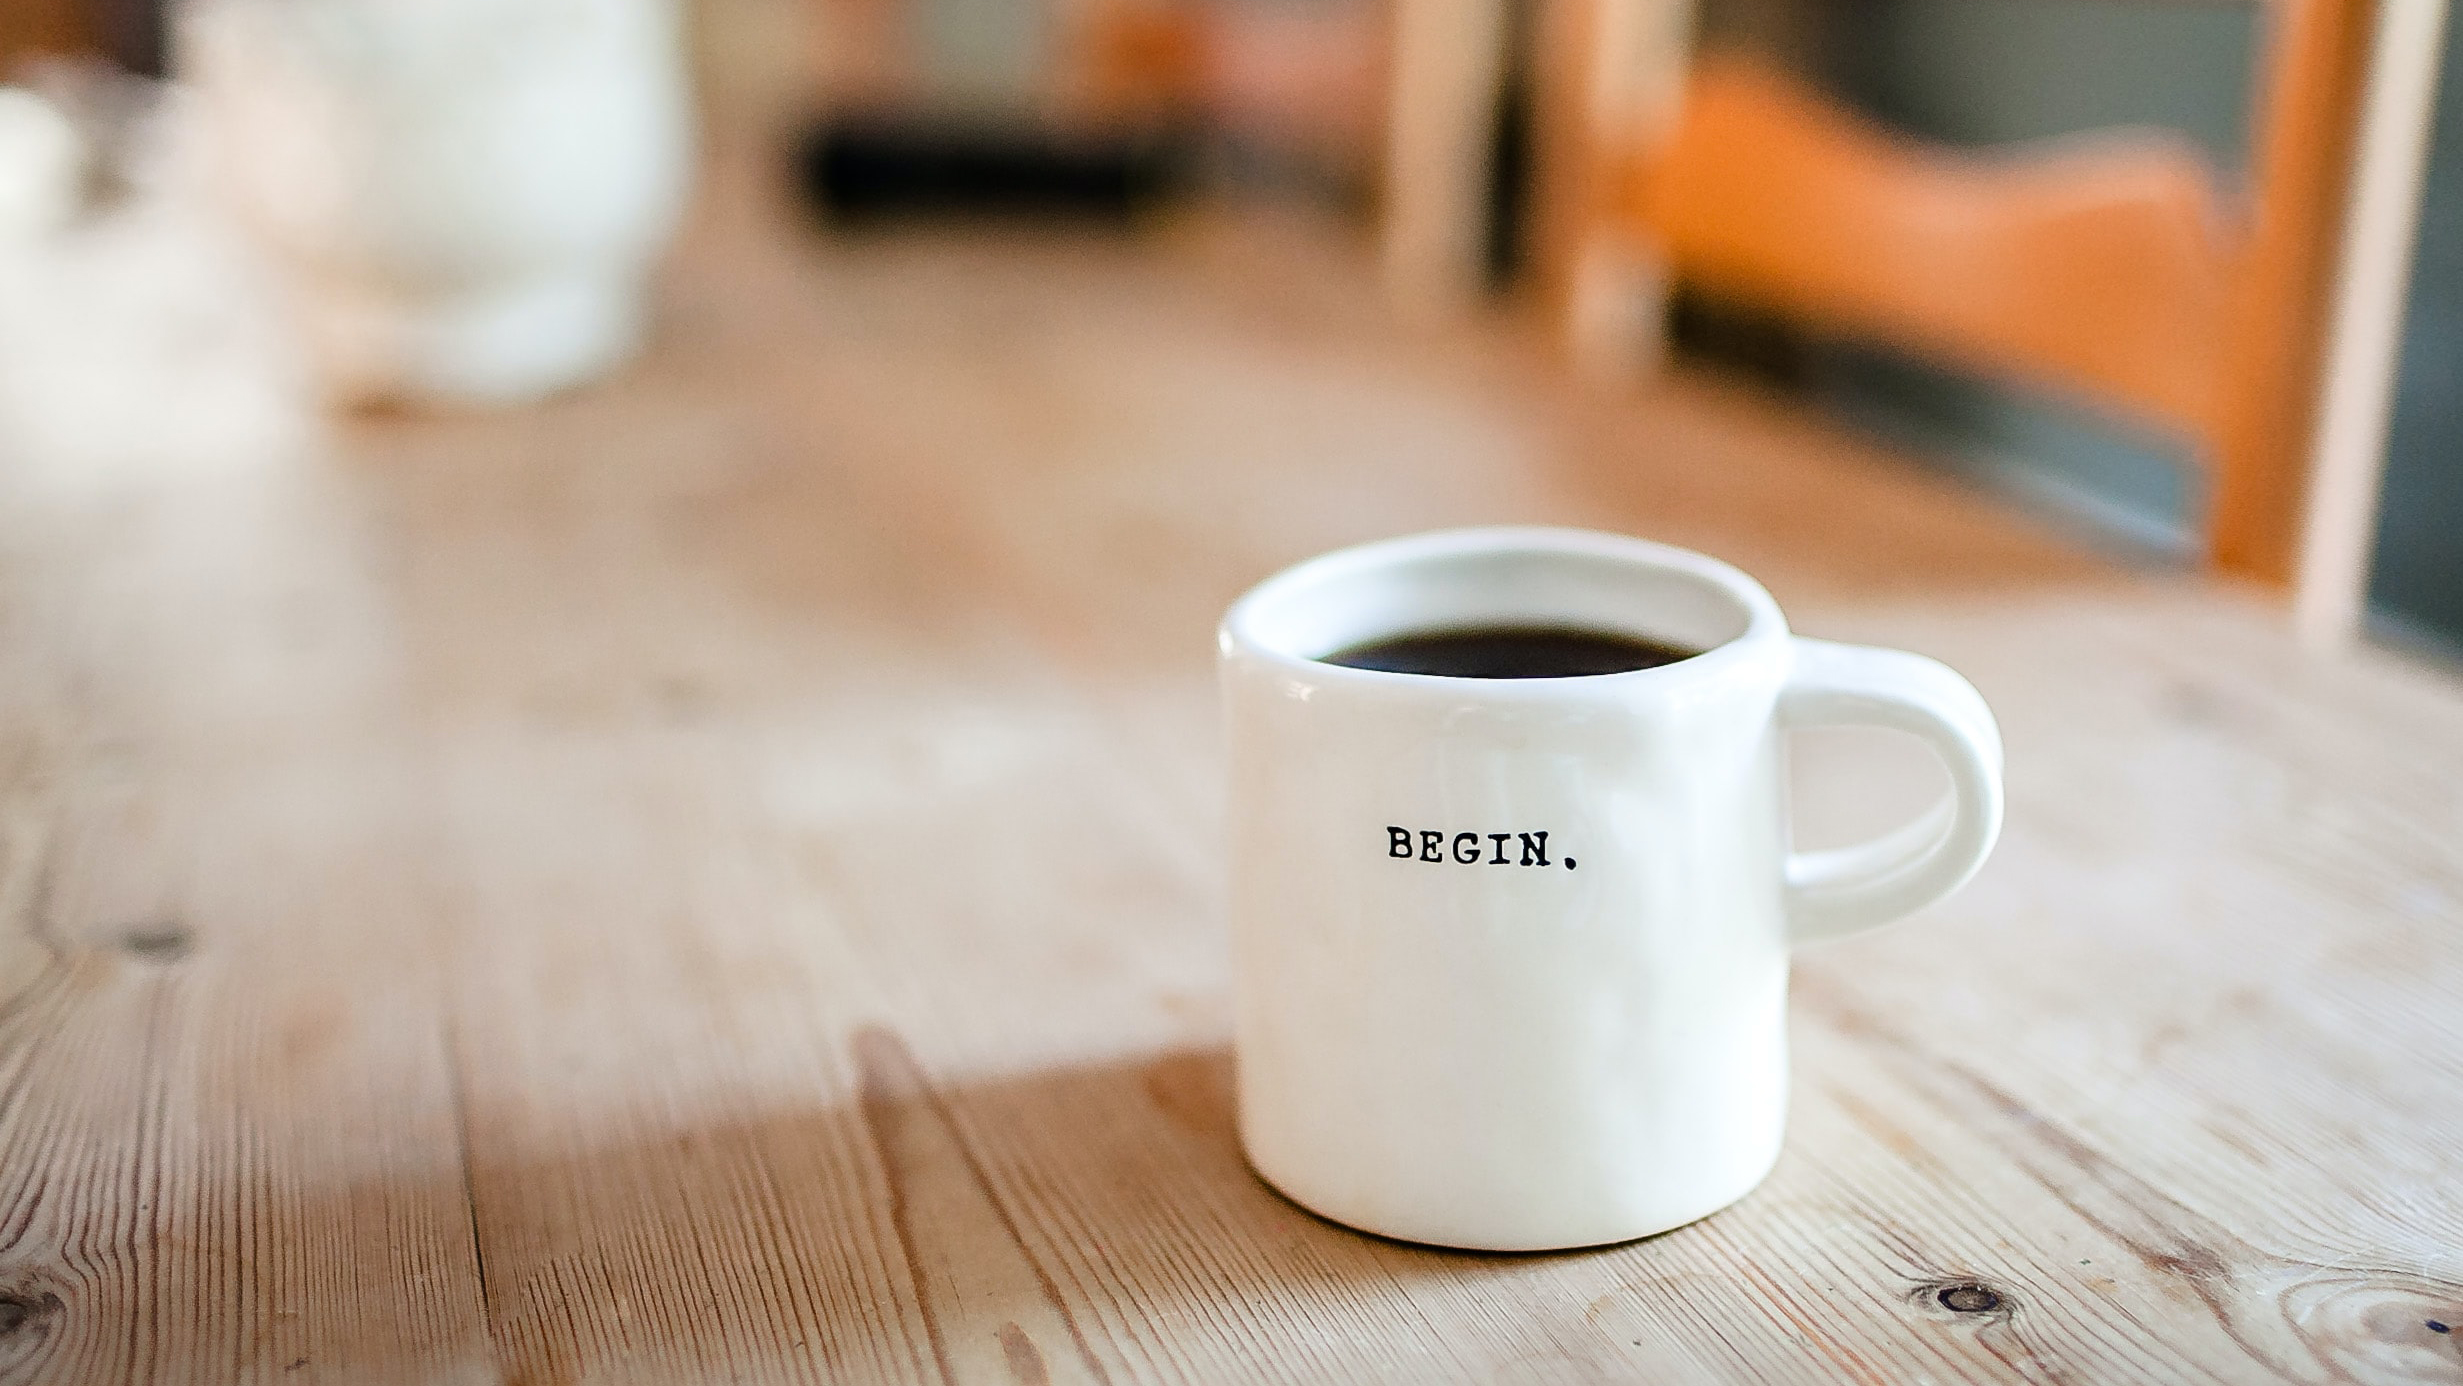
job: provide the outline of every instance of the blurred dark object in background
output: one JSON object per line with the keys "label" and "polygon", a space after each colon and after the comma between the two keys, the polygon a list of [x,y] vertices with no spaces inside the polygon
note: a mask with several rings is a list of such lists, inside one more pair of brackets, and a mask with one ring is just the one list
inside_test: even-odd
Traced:
{"label": "blurred dark object in background", "polygon": [[153,78],[167,76],[166,0],[84,0],[86,23],[100,54],[130,73]]}
{"label": "blurred dark object in background", "polygon": [[798,157],[803,188],[823,213],[838,223],[868,223],[910,217],[1052,217],[1126,225],[1187,183],[1190,144],[1168,132],[1121,129],[1066,129],[1029,122],[916,112],[881,111],[841,114],[809,134]]}
{"label": "blurred dark object in background", "polygon": [[0,0],[0,80],[7,80],[31,58],[101,57],[139,76],[159,78],[166,74],[167,56],[165,0]]}
{"label": "blurred dark object in background", "polygon": [[[1121,225],[1198,184],[1303,196],[1347,207],[1362,203],[1381,148],[1386,37],[1381,5],[1365,0],[1209,0],[1163,5],[1111,0],[1056,6],[1031,23],[992,0],[826,0],[830,42],[823,68],[822,118],[799,148],[797,174],[811,201],[836,225],[935,217],[1050,218]],[[977,28],[1012,34],[1010,62],[987,63],[967,35]]]}

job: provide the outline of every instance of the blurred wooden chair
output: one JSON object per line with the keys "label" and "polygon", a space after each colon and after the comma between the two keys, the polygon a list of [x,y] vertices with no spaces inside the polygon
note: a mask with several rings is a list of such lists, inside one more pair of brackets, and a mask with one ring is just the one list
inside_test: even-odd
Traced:
{"label": "blurred wooden chair", "polygon": [[1667,0],[1564,0],[1547,69],[1561,170],[1554,258],[1567,322],[1597,339],[1603,321],[1650,322],[1633,300],[1669,276],[1825,327],[2063,391],[2085,402],[2158,427],[2191,445],[2209,480],[2204,542],[2212,566],[2278,584],[2289,580],[2300,523],[2304,469],[2349,143],[2370,25],[2368,0],[2267,0],[2246,191],[2232,192],[2186,139],[2141,130],[2073,139],[2004,154],[1931,149],[1876,128],[1786,73],[1745,58],[1685,64]]}

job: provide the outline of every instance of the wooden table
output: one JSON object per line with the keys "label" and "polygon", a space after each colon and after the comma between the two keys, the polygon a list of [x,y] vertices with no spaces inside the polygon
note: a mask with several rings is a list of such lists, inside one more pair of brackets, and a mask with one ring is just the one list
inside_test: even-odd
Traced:
{"label": "wooden table", "polygon": [[[2133,575],[1895,458],[1711,382],[1585,392],[1507,330],[1406,333],[1375,305],[1365,254],[1335,233],[1271,216],[1193,216],[1144,239],[932,234],[832,242],[794,226],[743,152],[721,160],[669,288],[657,351],[616,383],[523,414],[365,418],[289,447],[164,449],[115,467],[67,465],[19,436],[0,480],[0,973],[15,979],[0,1030],[0,1380],[60,1382],[2059,1380],[2463,1379],[2463,693],[2388,656],[2305,659],[2261,602],[2181,578]],[[1777,1173],[1737,1208],[1648,1242],[1569,1256],[1458,1255],[1355,1236],[1285,1204],[1244,1169],[1231,1128],[1211,624],[1228,598],[1287,560],[1366,536],[1478,521],[1553,521],[1635,532],[1717,552],[1764,576],[1806,632],[1921,648],[1969,672],[2000,710],[2010,747],[2010,825],[1997,859],[1966,892],[1898,929],[1804,954],[1796,985],[1794,1122]],[[1840,837],[1922,801],[1926,768],[1901,746],[1838,739],[1800,757],[1807,833]]]}

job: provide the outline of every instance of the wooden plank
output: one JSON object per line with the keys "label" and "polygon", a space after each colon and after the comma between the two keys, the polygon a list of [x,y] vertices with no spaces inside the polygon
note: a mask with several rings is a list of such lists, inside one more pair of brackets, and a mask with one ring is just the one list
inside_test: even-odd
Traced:
{"label": "wooden plank", "polygon": [[[314,671],[350,649],[348,577],[300,559],[332,552],[307,535],[258,553],[185,527],[177,516],[227,528],[249,507],[107,491],[69,509],[28,496],[18,473],[6,541],[11,735],[37,733],[9,766],[11,850],[37,859],[12,921],[38,936],[49,963],[0,1020],[0,1376],[12,1381],[491,1381],[450,1072],[446,1065],[415,806],[397,797],[400,763],[320,717],[268,703],[259,677],[317,703],[349,688]],[[101,549],[132,558],[97,569],[67,558]],[[183,540],[122,547],[132,533]]]}
{"label": "wooden plank", "polygon": [[[1342,229],[1197,214],[1142,243],[976,231],[828,242],[798,229],[759,147],[721,140],[700,217],[665,287],[660,346],[620,379],[528,412],[348,420],[305,456],[142,470],[0,468],[0,747],[16,814],[46,824],[34,919],[62,952],[0,1022],[0,1294],[0,1379],[783,1381],[2310,1380],[2454,1376],[2463,1299],[2463,1197],[2447,1168],[2463,1132],[2463,958],[2463,691],[2387,658],[2307,659],[2258,607],[2185,579],[2125,573],[1894,456],[1718,383],[1671,375],[1636,396],[1579,389],[1535,345],[1484,331],[1398,333]],[[1969,890],[1901,929],[1806,954],[1799,968],[1795,1131],[1773,1179],[1734,1210],[1646,1243],[1558,1257],[1464,1256],[1359,1237],[1286,1205],[1245,1170],[1232,1133],[1210,627],[1230,597],[1281,562],[1377,533],[1493,519],[1592,524],[1710,549],[1761,573],[1807,632],[1920,648],[1969,671],[2001,713],[2013,769],[2006,845]],[[1931,788],[1886,741],[1805,744],[1797,769],[1807,831],[1847,836]]]}

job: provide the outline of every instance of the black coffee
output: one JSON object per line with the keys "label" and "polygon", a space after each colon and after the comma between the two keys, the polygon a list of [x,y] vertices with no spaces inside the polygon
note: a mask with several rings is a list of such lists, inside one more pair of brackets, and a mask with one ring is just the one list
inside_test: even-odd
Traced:
{"label": "black coffee", "polygon": [[1624,633],[1570,627],[1484,626],[1420,632],[1363,643],[1322,657],[1324,662],[1358,669],[1450,677],[1510,679],[1592,676],[1652,668],[1685,659],[1699,652]]}

